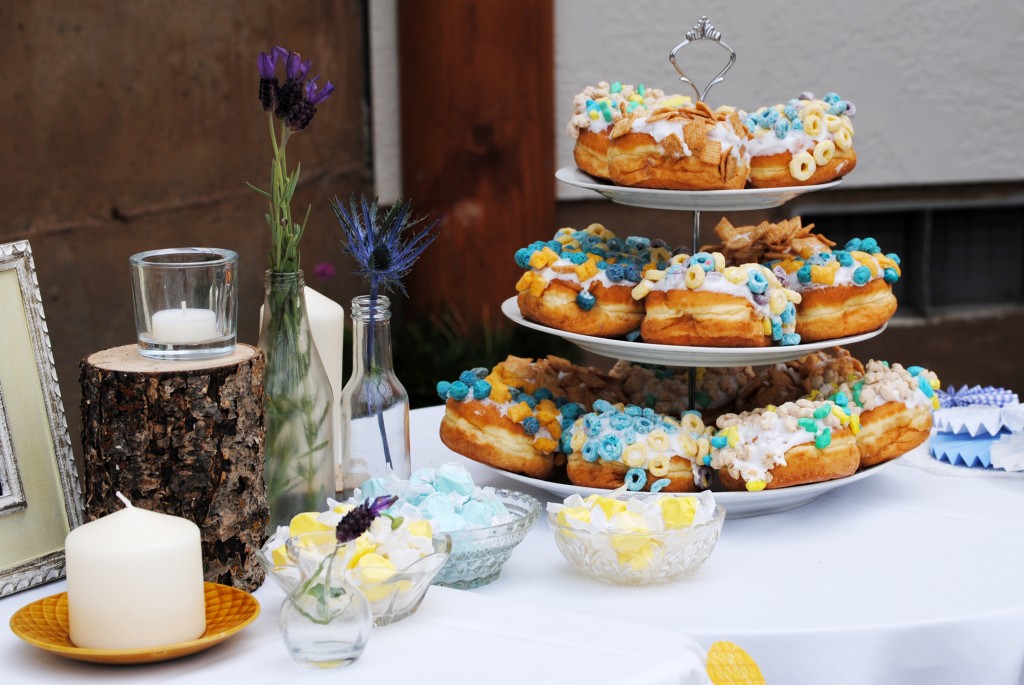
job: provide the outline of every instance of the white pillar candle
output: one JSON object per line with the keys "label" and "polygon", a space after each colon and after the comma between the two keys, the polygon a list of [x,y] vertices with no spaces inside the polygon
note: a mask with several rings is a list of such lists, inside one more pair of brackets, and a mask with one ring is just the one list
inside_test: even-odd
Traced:
{"label": "white pillar candle", "polygon": [[217,338],[216,323],[216,314],[212,309],[186,308],[186,302],[182,301],[180,308],[161,310],[152,314],[152,339],[156,342],[168,344],[185,344],[201,342]]}
{"label": "white pillar candle", "polygon": [[[332,416],[333,430],[333,447],[335,451],[337,481],[336,486],[338,493],[342,490],[340,462],[342,445],[341,432],[341,416],[342,366],[344,353],[343,346],[345,318],[344,307],[309,287],[304,288],[307,315],[313,339],[330,381],[334,399]],[[260,325],[262,329],[263,307],[260,311]]]}
{"label": "white pillar candle", "polygon": [[127,508],[76,528],[66,538],[65,546],[70,640],[78,647],[94,649],[131,649],[173,644],[199,638],[205,631],[205,600],[199,527],[188,520],[134,507],[119,493]]}

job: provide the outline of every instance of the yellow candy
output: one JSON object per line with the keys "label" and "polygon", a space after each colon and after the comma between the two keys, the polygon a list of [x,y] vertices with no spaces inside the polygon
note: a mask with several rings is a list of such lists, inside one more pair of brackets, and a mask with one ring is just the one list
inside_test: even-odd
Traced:
{"label": "yellow candy", "polygon": [[837,405],[833,405],[832,410],[832,414],[836,416],[840,421],[841,425],[845,426],[850,423],[850,415],[848,414],[839,407]]}
{"label": "yellow candy", "polygon": [[747,275],[745,271],[735,266],[725,267],[723,273],[724,277],[730,282],[737,285],[746,283],[747,279]]}
{"label": "yellow candy", "polygon": [[766,482],[760,479],[756,480],[748,481],[745,486],[748,491],[759,491],[764,490],[766,486]]}
{"label": "yellow candy", "polygon": [[626,503],[621,500],[609,497],[601,496],[597,496],[594,501],[598,507],[602,509],[608,521],[614,516],[622,512],[626,512]]}
{"label": "yellow candy", "polygon": [[348,568],[353,568],[359,562],[361,558],[376,551],[376,545],[368,541],[368,537],[365,533],[349,545],[354,545],[354,551],[352,551],[348,561]]}
{"label": "yellow candy", "polygon": [[645,280],[636,285],[631,292],[633,299],[640,300],[647,296],[651,292],[653,284],[649,281]]}
{"label": "yellow candy", "polygon": [[512,421],[519,423],[528,417],[533,415],[533,411],[525,401],[522,401],[508,409],[507,414]]}
{"label": "yellow candy", "polygon": [[708,651],[706,670],[712,685],[766,685],[766,681],[757,664],[743,649],[731,642],[718,641],[712,644]]}
{"label": "yellow candy", "polygon": [[699,264],[693,264],[688,267],[685,273],[685,283],[688,289],[698,289],[703,285],[705,278],[705,271]]}
{"label": "yellow candy", "polygon": [[581,432],[575,432],[570,440],[570,446],[573,451],[580,451],[584,445],[586,441],[586,437],[585,433]]}
{"label": "yellow candy", "polygon": [[640,552],[650,545],[650,538],[644,534],[650,532],[646,520],[638,513],[626,511],[623,504],[623,510],[616,518],[614,522],[614,532],[609,536],[612,547],[622,555],[632,555]]}
{"label": "yellow candy", "polygon": [[691,525],[696,511],[693,497],[665,497],[659,502],[666,529],[675,529],[687,527]]}
{"label": "yellow candy", "polygon": [[275,566],[283,566],[290,565],[291,561],[287,555],[286,545],[281,545],[278,547],[273,549],[271,553],[272,561]]}
{"label": "yellow candy", "polygon": [[766,404],[765,411],[768,412],[775,412],[777,409],[776,405],[772,404],[768,404],[767,406]]}
{"label": "yellow candy", "polygon": [[666,476],[669,472],[670,468],[670,458],[666,456],[660,455],[655,457],[649,462],[648,469],[652,476],[659,478]]}
{"label": "yellow candy", "polygon": [[810,178],[816,172],[816,164],[812,155],[806,151],[801,151],[793,156],[789,166],[789,171],[794,178],[799,181],[804,181]]}
{"label": "yellow candy", "polygon": [[408,522],[405,529],[412,535],[423,537],[433,537],[433,532],[429,521],[422,519],[415,519]]}
{"label": "yellow candy", "polygon": [[556,518],[559,524],[565,526],[569,526],[571,521],[577,521],[585,523],[589,523],[591,519],[590,510],[584,506],[579,507],[566,507],[559,511]]}
{"label": "yellow candy", "polygon": [[725,259],[724,255],[718,252],[714,252],[712,255],[714,266],[714,270],[721,273],[725,268]]}
{"label": "yellow candy", "polygon": [[622,459],[626,466],[633,468],[640,468],[647,462],[647,447],[640,443],[634,443],[629,445],[623,450]]}
{"label": "yellow candy", "polygon": [[575,267],[575,271],[578,278],[581,282],[586,280],[598,274],[599,270],[593,261],[589,260]]}
{"label": "yellow candy", "polygon": [[647,441],[651,448],[657,451],[663,451],[669,448],[669,437],[663,430],[655,430],[647,435]]}
{"label": "yellow candy", "polygon": [[374,553],[368,553],[361,557],[353,570],[353,575],[368,600],[372,602],[384,599],[390,595],[394,589],[392,585],[386,582],[397,572],[394,564],[384,557]]}
{"label": "yellow candy", "polygon": [[599,119],[601,115],[599,113],[597,109],[598,108],[595,108],[590,110],[589,115],[590,118],[595,121]]}
{"label": "yellow candy", "polygon": [[854,435],[858,434],[861,428],[860,419],[858,415],[854,414],[850,416],[850,428]]}
{"label": "yellow candy", "polygon": [[769,306],[771,313],[778,316],[784,311],[788,302],[786,297],[781,289],[773,289],[769,295]]}
{"label": "yellow candy", "polygon": [[935,390],[939,389],[941,386],[941,384],[938,378],[934,378],[929,381],[929,383],[930,387]]}
{"label": "yellow candy", "polygon": [[322,523],[317,518],[320,513],[312,512],[305,512],[295,515],[291,520],[289,526],[289,534],[292,536],[300,535],[306,533],[329,531],[332,527]]}
{"label": "yellow candy", "polygon": [[729,446],[734,447],[739,443],[739,431],[738,426],[733,425],[721,430],[718,435],[726,437],[728,442]]}
{"label": "yellow candy", "polygon": [[643,97],[636,93],[634,93],[628,97],[629,101],[634,102],[642,105],[644,101]]}

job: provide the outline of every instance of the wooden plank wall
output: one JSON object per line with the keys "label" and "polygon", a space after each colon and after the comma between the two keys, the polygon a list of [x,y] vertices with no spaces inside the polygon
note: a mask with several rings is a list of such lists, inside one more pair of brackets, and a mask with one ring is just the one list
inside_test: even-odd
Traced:
{"label": "wooden plank wall", "polygon": [[428,249],[411,274],[409,312],[415,318],[450,304],[469,320],[500,319],[499,303],[514,294],[514,285],[521,272],[512,261],[515,250],[537,239],[549,239],[555,228],[554,163],[554,77],[553,0],[403,0],[399,4],[401,103],[401,121],[404,194],[413,200],[415,210],[441,219],[440,238]]}

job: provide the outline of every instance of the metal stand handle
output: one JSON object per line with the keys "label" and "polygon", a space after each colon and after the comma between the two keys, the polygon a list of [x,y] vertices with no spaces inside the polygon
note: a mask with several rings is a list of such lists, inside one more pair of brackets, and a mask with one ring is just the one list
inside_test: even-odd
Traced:
{"label": "metal stand handle", "polygon": [[[698,101],[705,101],[707,94],[713,86],[723,81],[726,73],[736,61],[736,52],[721,39],[721,32],[714,27],[706,16],[702,16],[700,20],[686,35],[685,39],[673,48],[669,55],[669,59],[674,68],[680,75],[680,80],[688,84],[693,90]],[[692,42],[710,40],[722,47],[730,53],[729,61],[716,77],[709,82],[701,92],[697,87],[687,76],[677,62],[676,55],[679,50]]]}

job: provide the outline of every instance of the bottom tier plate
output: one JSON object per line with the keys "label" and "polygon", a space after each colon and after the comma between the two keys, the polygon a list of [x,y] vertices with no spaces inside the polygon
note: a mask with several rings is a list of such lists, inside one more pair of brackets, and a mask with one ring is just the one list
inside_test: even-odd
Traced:
{"label": "bottom tier plate", "polygon": [[505,316],[520,325],[563,338],[585,350],[603,356],[636,362],[675,366],[723,367],[768,365],[797,359],[809,353],[835,346],[845,346],[875,337],[885,330],[886,324],[874,331],[858,335],[790,346],[775,346],[756,348],[729,348],[665,345],[583,335],[560,330],[526,320],[520,312],[516,296],[503,301],[501,309]]}
{"label": "bottom tier plate", "polygon": [[[897,461],[892,460],[873,467],[867,468],[847,477],[823,482],[755,492],[737,491],[714,491],[715,501],[725,507],[727,519],[743,518],[781,512],[806,505],[828,492],[876,475]],[[585,497],[591,494],[608,494],[609,490],[598,488],[590,488],[567,484],[541,480],[497,469],[492,469],[509,478],[551,493],[563,498],[573,494],[578,494]],[[652,494],[641,492],[633,494],[645,496]]]}

